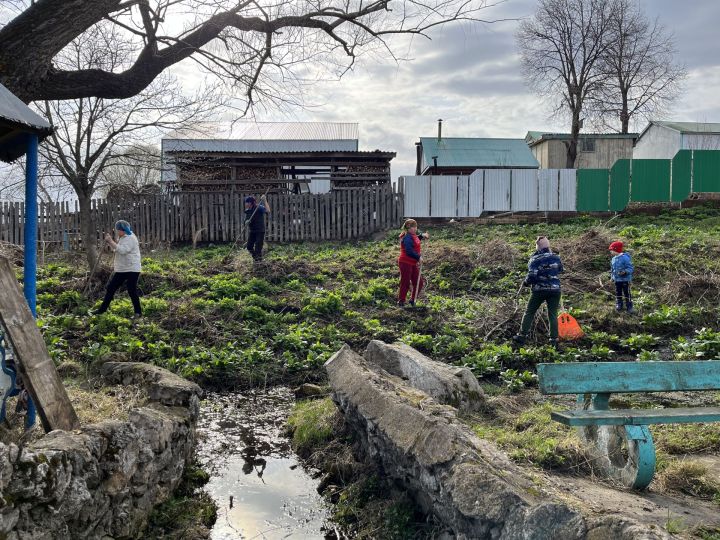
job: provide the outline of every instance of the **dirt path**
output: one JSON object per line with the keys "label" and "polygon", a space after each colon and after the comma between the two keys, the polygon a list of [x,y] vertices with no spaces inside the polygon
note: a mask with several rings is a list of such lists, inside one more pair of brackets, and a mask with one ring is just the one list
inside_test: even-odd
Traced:
{"label": "dirt path", "polygon": [[[690,531],[701,527],[720,528],[720,509],[716,503],[678,494],[664,494],[651,491],[641,492],[626,490],[605,485],[594,479],[562,475],[546,474],[544,478],[548,488],[555,492],[557,496],[589,516],[612,515],[627,517],[640,523],[667,530],[668,521],[672,521],[672,528],[680,531],[681,536],[691,537]],[[692,460],[701,461],[720,478],[720,456],[692,456]]]}

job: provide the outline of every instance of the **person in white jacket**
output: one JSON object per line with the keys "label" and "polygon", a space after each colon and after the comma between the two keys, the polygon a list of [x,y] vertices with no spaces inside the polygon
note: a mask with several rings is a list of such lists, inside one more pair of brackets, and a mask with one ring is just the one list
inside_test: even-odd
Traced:
{"label": "person in white jacket", "polygon": [[143,316],[137,290],[137,285],[141,269],[141,258],[137,236],[132,231],[128,221],[120,220],[114,225],[118,238],[117,243],[110,234],[105,234],[105,240],[115,253],[114,262],[114,272],[107,286],[105,297],[101,305],[94,313],[101,314],[106,312],[116,292],[123,283],[127,283],[127,290],[134,308],[134,319]]}

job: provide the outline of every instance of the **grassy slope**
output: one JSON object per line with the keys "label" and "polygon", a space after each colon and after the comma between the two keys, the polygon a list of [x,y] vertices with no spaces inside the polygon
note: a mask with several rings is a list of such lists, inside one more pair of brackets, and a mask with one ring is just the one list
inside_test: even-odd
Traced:
{"label": "grassy slope", "polygon": [[[603,227],[600,221],[581,217],[558,225],[498,226],[460,225],[429,228],[433,239],[424,247],[425,272],[430,281],[425,308],[413,311],[396,309],[394,299],[397,281],[395,232],[378,242],[272,245],[266,265],[254,269],[245,254],[229,253],[227,246],[153,253],[145,258],[141,283],[146,320],[133,327],[128,317],[132,307],[122,291],[107,315],[94,317],[84,315],[94,302],[82,297],[80,271],[64,264],[48,264],[40,270],[39,312],[51,352],[58,362],[89,363],[115,352],[132,359],[155,362],[206,384],[241,385],[292,379],[323,379],[321,365],[343,341],[360,350],[371,339],[402,340],[437,359],[471,366],[478,376],[498,383],[500,371],[517,370],[504,376],[509,383],[522,384],[519,375],[542,359],[671,358],[714,357],[720,349],[717,325],[718,284],[714,275],[720,265],[720,211],[695,209],[655,218],[622,217]],[[537,234],[548,234],[567,265],[564,299],[588,333],[588,338],[558,353],[533,345],[513,354],[507,340],[517,328],[527,294],[515,295],[534,239]],[[633,288],[639,315],[632,317],[615,314],[607,274],[607,242],[620,237],[628,243],[638,272]],[[538,318],[538,346],[544,342],[545,322]]]}
{"label": "grassy slope", "polygon": [[[39,317],[52,355],[71,372],[112,356],[152,362],[171,369],[208,386],[240,386],[325,379],[322,364],[344,341],[360,351],[370,339],[402,340],[438,360],[470,366],[492,395],[533,385],[533,366],[540,361],[716,358],[720,352],[718,301],[720,297],[720,210],[691,209],[655,217],[638,216],[620,217],[607,222],[579,217],[561,224],[488,226],[456,224],[428,228],[433,238],[423,247],[425,274],[430,283],[424,309],[402,310],[395,307],[397,240],[396,231],[377,242],[272,245],[265,265],[253,268],[246,253],[230,253],[228,246],[146,253],[141,281],[146,319],[134,326],[128,318],[133,310],[123,291],[107,315],[95,317],[85,315],[100,293],[89,299],[82,297],[82,271],[64,263],[46,264],[40,271]],[[565,305],[577,316],[588,337],[557,352],[545,347],[546,324],[539,318],[536,339],[519,351],[512,351],[508,342],[518,325],[528,293],[516,294],[536,235],[547,234],[563,258],[567,272],[563,279]],[[479,433],[503,444],[514,459],[544,467],[573,469],[580,457],[574,433],[548,420],[550,407],[559,406],[530,400],[524,412],[475,424]],[[679,467],[671,456],[693,450],[693,440],[705,451],[720,452],[720,429],[716,426],[657,427],[660,467],[675,476]],[[607,272],[610,263],[606,247],[614,239],[624,240],[633,256],[638,276],[632,286],[638,315],[616,314]],[[704,475],[695,470],[698,480],[684,491],[701,490],[704,497],[718,497],[716,485],[706,486]]]}

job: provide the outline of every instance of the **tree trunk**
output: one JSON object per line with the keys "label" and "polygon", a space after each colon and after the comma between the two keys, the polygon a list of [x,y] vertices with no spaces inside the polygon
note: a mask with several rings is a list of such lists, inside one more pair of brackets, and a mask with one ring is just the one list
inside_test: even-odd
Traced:
{"label": "tree trunk", "polygon": [[570,169],[574,169],[576,165],[577,151],[577,147],[580,129],[580,110],[574,110],[572,116],[571,139],[567,145],[566,168]]}
{"label": "tree trunk", "polygon": [[628,93],[625,89],[622,93],[622,108],[620,116],[621,124],[621,133],[627,134],[629,130],[629,119],[630,119],[628,111]]}
{"label": "tree trunk", "polygon": [[95,268],[98,260],[97,237],[97,233],[95,221],[91,213],[91,198],[82,194],[78,194],[80,214],[80,222],[82,243],[85,247],[87,261],[90,272]]}

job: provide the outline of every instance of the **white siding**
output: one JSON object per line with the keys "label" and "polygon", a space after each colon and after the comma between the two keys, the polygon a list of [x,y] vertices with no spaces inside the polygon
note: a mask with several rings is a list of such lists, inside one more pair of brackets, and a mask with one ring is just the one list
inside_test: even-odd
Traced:
{"label": "white siding", "polygon": [[577,191],[576,174],[576,169],[559,169],[559,211],[576,211],[576,195]]}
{"label": "white siding", "polygon": [[720,150],[720,135],[716,134],[684,134],[682,137],[682,149],[699,150]]}
{"label": "white siding", "polygon": [[469,176],[457,176],[457,217],[466,217],[470,216],[469,211]]}
{"label": "white siding", "polygon": [[469,185],[469,190],[468,194],[469,198],[469,217],[479,217],[482,213],[484,209],[483,199],[484,195],[484,170],[478,169],[471,174],[468,179]]}
{"label": "white siding", "polygon": [[538,171],[538,192],[539,196],[538,207],[540,211],[555,211],[559,210],[559,169],[542,169]]}
{"label": "white siding", "polygon": [[409,176],[403,177],[404,185],[404,196],[405,196],[404,209],[405,217],[430,217],[430,177],[426,176]]}
{"label": "white siding", "polygon": [[681,148],[682,142],[682,137],[680,132],[661,126],[651,124],[638,140],[633,150],[633,159],[672,159]]}
{"label": "white siding", "polygon": [[457,191],[458,177],[454,176],[431,176],[431,217],[456,217],[457,213]]}
{"label": "white siding", "polygon": [[519,169],[512,169],[512,180],[511,207],[512,211],[537,211],[538,207],[538,195],[537,170]]}
{"label": "white siding", "polygon": [[485,169],[484,196],[484,203],[483,207],[485,211],[510,211],[510,170]]}

